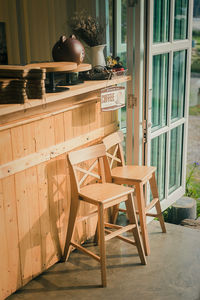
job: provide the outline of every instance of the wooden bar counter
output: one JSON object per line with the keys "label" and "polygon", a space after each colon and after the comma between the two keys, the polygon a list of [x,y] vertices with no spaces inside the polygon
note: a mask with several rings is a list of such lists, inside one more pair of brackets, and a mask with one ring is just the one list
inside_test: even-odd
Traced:
{"label": "wooden bar counter", "polygon": [[[68,217],[71,199],[70,176],[66,156],[68,151],[101,141],[103,137],[117,130],[118,126],[118,117],[116,111],[102,112],[100,108],[99,89],[127,81],[130,77],[124,76],[107,81],[88,81],[82,84],[71,87],[69,91],[55,94],[47,94],[44,100],[32,100],[24,104],[0,105],[0,232],[0,299],[4,299],[9,295],[55,263],[60,259],[64,245],[68,222]],[[84,220],[79,224],[75,239],[81,242],[94,235],[96,227],[96,217],[89,223]],[[80,213],[85,213],[89,209],[85,204],[81,206]]]}

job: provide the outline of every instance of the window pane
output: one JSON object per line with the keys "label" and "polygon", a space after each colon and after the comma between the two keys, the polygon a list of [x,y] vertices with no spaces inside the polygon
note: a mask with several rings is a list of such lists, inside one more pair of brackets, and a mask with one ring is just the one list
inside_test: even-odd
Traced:
{"label": "window pane", "polygon": [[167,108],[168,86],[168,54],[164,54],[160,55],[157,55],[153,57],[153,67],[152,76],[153,80],[152,85],[152,131],[153,131],[166,125],[167,117]]}
{"label": "window pane", "polygon": [[187,33],[188,15],[188,0],[175,0],[175,4],[174,21],[174,40],[186,39],[187,37]]}
{"label": "window pane", "polygon": [[153,30],[153,41],[154,43],[161,42],[165,42],[169,41],[169,2],[171,1],[167,0],[154,0],[154,11]]}
{"label": "window pane", "polygon": [[174,52],[173,59],[173,72],[172,93],[172,106],[171,117],[172,121],[177,119],[183,117],[184,112],[185,88],[185,84],[186,56],[186,49],[182,51]]}
{"label": "window pane", "polygon": [[109,25],[109,42],[108,44],[110,45],[109,52],[107,53],[111,54],[109,53],[113,53],[113,5],[112,0],[109,0],[109,20],[107,21]]}
{"label": "window pane", "polygon": [[166,152],[166,134],[159,135],[161,136],[152,139],[151,146],[151,165],[157,167],[156,175],[160,200],[164,199],[165,197],[165,172]]}
{"label": "window pane", "polygon": [[[121,62],[123,67],[126,68],[127,66],[127,51],[126,53],[127,45],[127,0],[121,0],[120,7],[121,16],[121,20],[117,20],[116,33],[118,36],[119,34],[119,30],[121,30],[121,40],[116,49],[115,48],[115,52],[120,58],[120,62]],[[120,129],[126,129],[126,106],[121,109],[119,114],[120,120]],[[122,85],[126,87],[126,84],[122,84]],[[127,89],[126,91],[126,98],[127,96]],[[120,23],[120,27],[119,25]]]}
{"label": "window pane", "polygon": [[127,0],[121,0],[121,26],[122,24],[121,29],[121,43],[126,43],[127,37]]}
{"label": "window pane", "polygon": [[169,194],[170,194],[179,187],[180,187],[181,183],[182,159],[182,152],[183,144],[182,146],[183,140],[183,125],[177,127],[172,130],[171,129],[170,148],[170,157],[169,186]]}

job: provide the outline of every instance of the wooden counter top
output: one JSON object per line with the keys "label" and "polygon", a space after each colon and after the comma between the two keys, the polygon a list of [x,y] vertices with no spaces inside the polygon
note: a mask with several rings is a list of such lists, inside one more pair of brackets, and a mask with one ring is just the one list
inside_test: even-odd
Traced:
{"label": "wooden counter top", "polygon": [[132,78],[129,76],[119,76],[118,78],[109,80],[90,81],[86,81],[82,84],[74,86],[70,86],[70,90],[63,92],[51,94],[46,94],[46,98],[41,100],[37,99],[29,100],[29,101],[23,104],[12,104],[0,105],[0,117],[9,114],[25,110],[28,110],[35,107],[42,106],[46,104],[54,102],[73,97],[79,95],[97,90],[111,86],[129,81]]}

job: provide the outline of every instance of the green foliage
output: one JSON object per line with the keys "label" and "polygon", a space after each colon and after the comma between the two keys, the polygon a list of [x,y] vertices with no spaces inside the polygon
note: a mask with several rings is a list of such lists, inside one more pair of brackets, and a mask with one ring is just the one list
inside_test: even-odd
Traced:
{"label": "green foliage", "polygon": [[200,217],[200,201],[198,199],[197,202],[197,217]]}
{"label": "green foliage", "polygon": [[200,38],[200,30],[195,29],[195,30],[192,31],[192,36],[196,38]]}
{"label": "green foliage", "polygon": [[200,73],[200,31],[198,30],[193,30],[193,40],[195,40],[196,44],[195,43],[195,47],[192,51],[192,56],[191,71],[196,73]]}
{"label": "green foliage", "polygon": [[185,195],[189,197],[196,199],[200,198],[200,175],[199,164],[198,162],[194,162],[193,164],[188,166],[188,174],[186,178],[186,188]]}
{"label": "green foliage", "polygon": [[[187,166],[186,188],[186,190],[185,196],[191,197],[195,199],[197,203],[197,217],[200,217],[200,201],[196,199],[198,199],[200,199],[200,172],[199,163],[195,162],[194,163]],[[165,222],[170,223],[171,223],[171,213],[172,207],[168,207],[163,213],[163,215]]]}
{"label": "green foliage", "polygon": [[164,221],[168,223],[171,223],[171,206],[167,208],[163,213]]}
{"label": "green foliage", "polygon": [[191,66],[191,72],[198,73],[200,73],[200,58],[196,59],[194,59]]}
{"label": "green foliage", "polygon": [[197,116],[200,115],[200,105],[195,105],[197,106],[193,106],[189,108],[189,115],[193,115]]}

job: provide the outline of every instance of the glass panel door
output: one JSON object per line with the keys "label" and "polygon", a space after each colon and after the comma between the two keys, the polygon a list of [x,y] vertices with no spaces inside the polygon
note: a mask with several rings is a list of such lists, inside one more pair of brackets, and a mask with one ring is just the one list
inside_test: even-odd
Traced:
{"label": "glass panel door", "polygon": [[183,51],[177,51],[173,53],[173,66],[172,87],[172,103],[171,116],[172,122],[176,121],[176,120],[181,118],[184,116],[184,112],[185,92],[185,79],[186,73],[185,75],[187,59],[187,54],[186,50],[181,50]]}
{"label": "glass panel door", "polygon": [[168,54],[163,54],[161,55],[157,55],[153,57],[153,61],[152,82],[152,113],[151,117],[152,121],[152,131],[154,131],[166,125],[167,119],[167,107],[168,85],[168,69],[169,61]]}
{"label": "glass panel door", "polygon": [[[153,165],[157,167],[157,180],[162,209],[165,209],[185,193],[185,181],[187,133],[188,104],[190,69],[191,41],[192,7],[192,0],[148,0],[147,11],[148,16],[147,33],[147,91],[145,112],[146,122],[145,161],[147,165]],[[149,191],[149,201],[151,200]]]}
{"label": "glass panel door", "polygon": [[174,38],[175,40],[186,39],[188,31],[187,32],[188,22],[188,7],[189,5],[188,0],[176,0],[175,3],[174,22]]}
{"label": "glass panel door", "polygon": [[170,15],[169,11],[170,5],[169,7],[170,2],[169,0],[165,1],[161,0],[157,0],[155,4],[154,2],[154,14],[153,33],[153,41],[154,43],[165,42],[169,41],[169,27]]}

